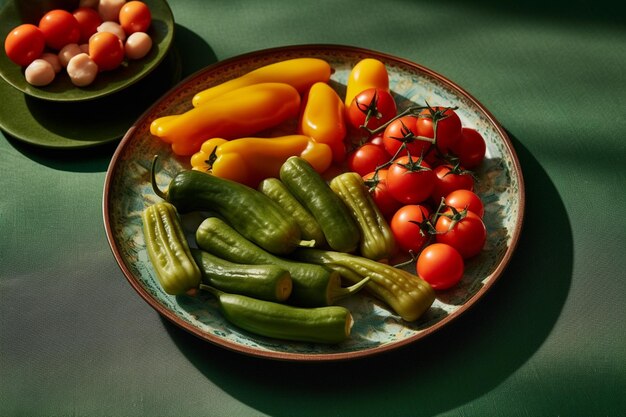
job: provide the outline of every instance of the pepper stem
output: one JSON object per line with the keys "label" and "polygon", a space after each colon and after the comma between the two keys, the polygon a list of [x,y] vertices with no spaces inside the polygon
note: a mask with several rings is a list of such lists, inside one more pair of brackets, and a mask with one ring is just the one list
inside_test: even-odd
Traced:
{"label": "pepper stem", "polygon": [[155,169],[157,160],[158,159],[158,155],[154,155],[153,160],[151,166],[151,182],[152,188],[156,195],[163,199],[163,200],[167,200],[167,196],[166,193],[159,189],[156,179]]}
{"label": "pepper stem", "polygon": [[217,298],[219,298],[220,295],[224,293],[223,292],[209,285],[203,284],[202,283],[199,285],[199,289],[210,293]]}
{"label": "pepper stem", "polygon": [[342,299],[359,292],[369,281],[371,277],[367,276],[356,283],[348,287],[336,287],[328,289],[328,300],[330,305],[332,305],[336,302]]}
{"label": "pepper stem", "polygon": [[316,242],[313,238],[312,240],[300,240],[297,244],[296,246],[298,247],[307,248],[311,248],[315,247]]}

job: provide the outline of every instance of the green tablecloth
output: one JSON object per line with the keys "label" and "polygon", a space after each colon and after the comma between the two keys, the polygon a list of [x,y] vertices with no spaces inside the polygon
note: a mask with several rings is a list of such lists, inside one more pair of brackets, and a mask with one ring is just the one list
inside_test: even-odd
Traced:
{"label": "green tablecloth", "polygon": [[116,143],[86,150],[68,151],[36,148],[0,132],[0,416],[379,416],[459,415],[468,416],[623,416],[626,412],[626,223],[624,216],[626,201],[626,26],[617,4],[582,1],[560,4],[532,1],[509,7],[494,1],[463,2],[389,1],[193,1],[170,2],[177,23],[175,43],[186,75],[216,61],[250,51],[289,44],[331,43],[364,47],[406,58],[439,72],[465,88],[494,114],[510,134],[522,165],[526,184],[526,221],[519,246],[505,274],[483,300],[455,322],[422,341],[385,355],[349,362],[322,364],[295,364],[251,358],[203,342],[165,321],[131,289],[112,256],[104,231],[101,206],[105,173]]}

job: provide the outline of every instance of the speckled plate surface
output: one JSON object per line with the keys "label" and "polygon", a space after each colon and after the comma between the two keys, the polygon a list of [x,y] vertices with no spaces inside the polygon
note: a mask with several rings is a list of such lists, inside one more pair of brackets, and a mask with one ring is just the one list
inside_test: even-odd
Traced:
{"label": "speckled plate surface", "polygon": [[[152,20],[151,26],[147,32],[153,40],[153,48],[143,59],[128,61],[115,70],[99,73],[94,82],[88,86],[80,88],[74,86],[68,76],[63,71],[56,76],[52,83],[43,87],[35,87],[26,82],[23,69],[8,59],[3,50],[0,54],[0,76],[11,86],[29,96],[44,100],[59,102],[70,102],[85,101],[103,97],[122,90],[138,82],[154,70],[165,58],[172,44],[174,33],[174,18],[168,3],[163,0],[144,0],[151,10]],[[14,28],[23,23],[32,23],[36,25],[45,12],[55,7],[73,10],[78,6],[78,0],[52,0],[45,2],[18,2],[9,0],[0,11],[0,33],[3,39]]]}
{"label": "speckled plate surface", "polygon": [[[370,50],[336,45],[303,45],[259,51],[222,61],[192,75],[171,90],[139,119],[122,140],[110,164],[104,188],[103,213],[106,232],[114,255],[127,279],[140,296],[161,314],[180,327],[205,340],[232,350],[255,356],[282,360],[311,361],[345,360],[373,355],[413,343],[451,322],[479,300],[502,274],[514,250],[520,234],[524,209],[524,185],[518,159],[507,135],[488,110],[460,87],[437,73],[412,62]],[[375,57],[386,64],[390,78],[390,86],[401,109],[409,103],[457,106],[463,125],[477,129],[487,141],[487,155],[477,174],[479,178],[477,191],[485,203],[485,221],[488,232],[487,242],[482,254],[468,262],[462,282],[452,290],[438,293],[436,301],[427,313],[416,322],[407,324],[380,303],[362,293],[343,302],[352,312],[355,322],[350,340],[333,346],[288,342],[256,336],[236,328],[225,321],[210,298],[172,297],[162,291],[152,270],[144,245],[140,213],[147,206],[160,200],[151,190],[149,173],[152,155],[159,154],[161,166],[157,178],[160,187],[165,188],[176,172],[189,167],[188,158],[176,158],[167,145],[149,135],[149,125],[156,117],[183,112],[191,108],[191,99],[196,92],[266,64],[296,57],[317,57],[327,60],[334,69],[330,84],[343,94],[348,75],[354,64],[364,57]],[[202,218],[198,215],[188,215],[183,218],[184,227],[191,237]]]}

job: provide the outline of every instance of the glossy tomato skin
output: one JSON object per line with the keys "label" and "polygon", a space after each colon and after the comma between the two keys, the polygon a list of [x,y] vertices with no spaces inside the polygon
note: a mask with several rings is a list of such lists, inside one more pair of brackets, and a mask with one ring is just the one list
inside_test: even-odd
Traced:
{"label": "glossy tomato skin", "polygon": [[80,26],[77,20],[70,12],[59,9],[55,9],[46,13],[41,19],[39,23],[39,29],[43,32],[47,46],[55,50],[60,50],[66,45],[79,42],[81,35]]}
{"label": "glossy tomato skin", "polygon": [[434,129],[436,120],[437,127],[436,140],[435,144],[439,152],[445,155],[451,152],[451,150],[460,137],[462,130],[462,124],[460,118],[453,109],[439,106],[425,109],[420,112],[416,124],[416,130],[418,135],[430,138],[435,138],[435,134]]}
{"label": "glossy tomato skin", "polygon": [[450,192],[445,198],[445,204],[455,208],[460,211],[461,211],[466,209],[473,212],[481,218],[484,216],[484,204],[478,195],[472,191],[468,190],[461,189]]}
{"label": "glossy tomato skin", "polygon": [[[411,115],[407,115],[399,118],[390,123],[385,129],[383,135],[383,144],[388,153],[393,156],[403,156],[407,155],[407,151],[413,156],[418,157],[426,153],[431,145],[429,142],[417,139],[415,138],[418,134],[416,124],[419,119]],[[404,143],[406,148],[400,149]]]}
{"label": "glossy tomato skin", "polygon": [[96,10],[90,7],[80,7],[72,12],[72,14],[78,23],[80,28],[80,36],[79,43],[88,43],[90,37],[97,32],[98,26],[102,23],[102,19]]}
{"label": "glossy tomato skin", "polygon": [[452,210],[447,210],[437,220],[435,224],[436,236],[437,243],[445,243],[455,248],[461,255],[464,259],[468,259],[479,254],[485,245],[487,232],[485,225],[480,217],[476,214],[470,211],[464,211],[462,217],[455,221],[446,215],[452,215]]}
{"label": "glossy tomato skin", "polygon": [[483,160],[486,153],[486,143],[482,135],[476,130],[471,128],[463,127],[461,135],[456,143],[452,147],[451,152],[459,158],[461,164],[468,169],[476,168]]}
{"label": "glossy tomato skin", "polygon": [[430,211],[426,205],[404,205],[397,210],[390,221],[390,226],[396,242],[401,249],[406,252],[411,252],[418,253],[429,239],[429,233],[421,225],[429,219],[430,215]]}
{"label": "glossy tomato skin", "polygon": [[396,199],[402,203],[407,204],[417,204],[423,202],[430,197],[434,189],[435,183],[435,175],[429,164],[417,157],[409,156],[401,156],[394,161],[388,170],[387,179],[387,184],[390,194]]}
{"label": "glossy tomato skin", "polygon": [[394,198],[389,192],[387,184],[387,179],[388,169],[381,169],[376,172],[371,172],[362,177],[370,190],[370,194],[381,212],[386,219],[391,219],[393,215],[402,205],[399,201]]}
{"label": "glossy tomato skin", "polygon": [[382,147],[369,143],[364,144],[349,154],[347,160],[349,170],[357,173],[362,176],[374,171],[377,167],[387,163],[390,159],[390,157]]}
{"label": "glossy tomato skin", "polygon": [[433,170],[436,177],[432,195],[433,201],[438,204],[445,196],[456,190],[463,189],[473,191],[474,187],[474,179],[470,173],[461,169],[456,169],[451,165],[446,164],[437,166]]}
{"label": "glossy tomato skin", "polygon": [[151,24],[151,13],[149,7],[144,3],[140,1],[129,1],[122,6],[119,13],[119,22],[127,35],[137,32],[146,32]]}
{"label": "glossy tomato skin", "polygon": [[89,41],[89,56],[91,57],[98,67],[99,71],[108,71],[119,67],[125,56],[124,47],[118,36],[108,32],[99,32],[92,36]]}
{"label": "glossy tomato skin", "polygon": [[4,45],[7,57],[16,64],[20,66],[25,67],[41,56],[45,47],[45,38],[43,33],[37,26],[30,24],[22,24],[13,29],[6,37]]}
{"label": "glossy tomato skin", "polygon": [[395,100],[389,91],[381,88],[369,88],[356,95],[347,109],[348,122],[353,129],[358,129],[365,127],[371,130],[378,128],[396,116],[397,110]]}
{"label": "glossy tomato skin", "polygon": [[416,265],[416,269],[417,275],[429,283],[434,290],[445,290],[457,285],[462,278],[464,270],[464,262],[462,257],[456,249],[449,245],[440,243],[434,243],[425,247],[419,256]]}

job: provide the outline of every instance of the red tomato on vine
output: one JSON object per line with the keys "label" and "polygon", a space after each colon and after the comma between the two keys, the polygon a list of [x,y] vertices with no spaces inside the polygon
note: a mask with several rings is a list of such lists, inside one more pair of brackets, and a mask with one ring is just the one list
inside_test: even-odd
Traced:
{"label": "red tomato on vine", "polygon": [[419,157],[426,153],[431,145],[431,142],[419,139],[416,124],[419,119],[411,115],[406,115],[394,120],[385,129],[383,135],[383,144],[388,153],[393,156],[404,156],[408,154]]}
{"label": "red tomato on vine", "polygon": [[465,260],[479,254],[485,245],[486,239],[486,228],[481,218],[476,214],[468,210],[459,211],[453,207],[440,214],[435,223],[436,237],[437,243],[445,243],[455,248]]}
{"label": "red tomato on vine", "polygon": [[363,178],[375,203],[378,207],[385,218],[390,219],[393,215],[402,205],[399,201],[394,198],[389,192],[387,184],[387,176],[388,170],[384,169],[380,169],[380,170],[366,174]]}
{"label": "red tomato on vine", "polygon": [[391,229],[397,244],[404,251],[418,253],[428,241],[430,237],[430,230],[433,226],[429,224],[430,210],[425,205],[404,205],[395,212],[390,222]]}
{"label": "red tomato on vine", "polygon": [[462,278],[464,271],[464,262],[462,257],[456,249],[449,245],[441,243],[433,243],[425,248],[420,254],[416,263],[416,271],[419,276],[431,285],[434,290],[443,290],[448,289],[456,285]]}
{"label": "red tomato on vine", "polygon": [[389,91],[381,88],[371,88],[365,90],[357,95],[352,101],[347,110],[348,122],[355,129],[366,128],[372,130],[376,129],[389,121],[396,116],[397,110],[395,100]]}
{"label": "red tomato on vine", "polygon": [[[435,144],[439,152],[444,155],[449,153],[461,135],[462,129],[462,124],[460,118],[452,108],[448,107],[435,106],[424,109],[419,113],[416,125],[416,131],[419,136],[435,139]],[[436,139],[435,136],[435,124],[436,126]]]}

